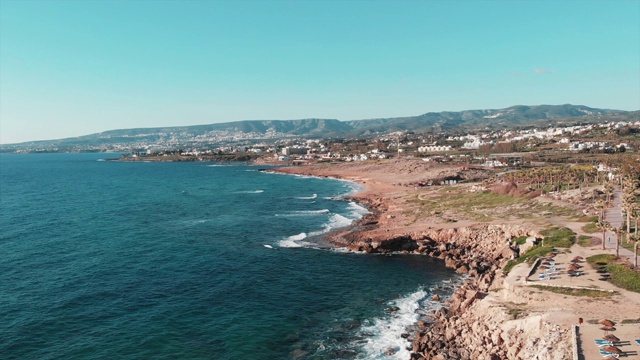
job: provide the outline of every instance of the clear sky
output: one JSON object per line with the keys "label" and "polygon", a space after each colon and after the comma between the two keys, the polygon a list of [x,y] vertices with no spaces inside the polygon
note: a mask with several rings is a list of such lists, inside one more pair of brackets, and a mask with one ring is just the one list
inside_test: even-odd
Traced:
{"label": "clear sky", "polygon": [[164,1],[142,0],[115,1],[0,0],[0,143],[79,136],[111,129],[204,124],[241,120],[264,119],[334,118],[342,120],[415,115],[433,111],[500,108],[516,105],[559,104],[568,103],[623,110],[640,110],[640,0],[578,1],[435,1],[265,1]]}

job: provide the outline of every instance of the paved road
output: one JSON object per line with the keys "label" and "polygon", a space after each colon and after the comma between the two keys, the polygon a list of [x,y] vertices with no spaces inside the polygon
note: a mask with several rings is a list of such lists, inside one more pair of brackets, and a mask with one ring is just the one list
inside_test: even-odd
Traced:
{"label": "paved road", "polygon": [[[605,216],[605,221],[609,222],[614,228],[619,228],[623,225],[624,221],[622,214],[622,193],[619,188],[615,188],[613,195],[612,207],[607,210]],[[615,232],[607,231],[606,237],[606,242],[605,247],[608,249],[616,249],[616,237]],[[632,264],[634,260],[634,253],[624,248],[620,247],[620,256],[628,257]]]}

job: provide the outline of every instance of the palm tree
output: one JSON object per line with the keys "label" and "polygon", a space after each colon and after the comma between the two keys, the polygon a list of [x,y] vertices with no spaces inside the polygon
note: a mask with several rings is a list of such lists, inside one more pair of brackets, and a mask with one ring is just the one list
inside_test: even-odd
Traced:
{"label": "palm tree", "polygon": [[606,203],[609,204],[611,199],[614,192],[614,188],[612,184],[610,183],[609,183],[604,187],[604,191],[606,195]]}
{"label": "palm tree", "polygon": [[640,204],[634,204],[632,208],[632,213],[635,221],[634,224],[634,234],[637,238],[638,236],[638,224],[640,217]]}
{"label": "palm tree", "polygon": [[640,245],[640,241],[636,240],[636,242],[634,246],[634,266],[637,270],[638,266],[638,250]]}
{"label": "palm tree", "polygon": [[624,232],[625,231],[621,228],[617,228],[613,231],[615,231],[616,237],[616,257],[618,260],[619,256],[619,252],[621,240],[621,236]]}
{"label": "palm tree", "polygon": [[602,219],[597,223],[597,227],[602,230],[602,235],[603,233],[602,240],[602,250],[605,250],[606,238],[606,231],[610,228],[610,224]]}
{"label": "palm tree", "polygon": [[596,201],[594,205],[593,205],[595,210],[599,211],[598,212],[599,221],[604,221],[605,217],[606,204],[603,200],[600,200]]}

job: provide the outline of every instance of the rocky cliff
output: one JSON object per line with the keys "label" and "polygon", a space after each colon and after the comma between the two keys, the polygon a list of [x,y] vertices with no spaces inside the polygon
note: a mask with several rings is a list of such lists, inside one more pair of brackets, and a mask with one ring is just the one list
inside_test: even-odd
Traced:
{"label": "rocky cliff", "polygon": [[534,226],[494,225],[484,224],[467,227],[443,229],[430,228],[418,233],[409,233],[388,238],[375,238],[368,236],[367,228],[375,227],[377,223],[374,213],[369,219],[365,219],[358,227],[332,236],[331,240],[338,245],[354,250],[374,253],[397,252],[419,253],[443,259],[448,267],[468,276],[467,281],[457,289],[445,306],[414,327],[406,334],[413,352],[412,359],[562,359],[569,358],[571,346],[567,329],[562,330],[544,321],[541,316],[533,316],[522,319],[514,319],[514,313],[509,308],[505,293],[501,267],[517,253],[510,245],[511,240],[522,235],[537,236]]}

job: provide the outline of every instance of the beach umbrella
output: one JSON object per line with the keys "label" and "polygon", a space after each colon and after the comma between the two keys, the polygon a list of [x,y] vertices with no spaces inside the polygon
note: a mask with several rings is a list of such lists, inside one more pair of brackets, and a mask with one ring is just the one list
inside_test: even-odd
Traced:
{"label": "beach umbrella", "polygon": [[616,323],[608,319],[601,319],[597,322],[600,324],[606,327],[612,327],[616,325]]}
{"label": "beach umbrella", "polygon": [[580,256],[576,256],[575,258],[581,260],[584,258]]}
{"label": "beach umbrella", "polygon": [[614,346],[607,346],[602,349],[604,350],[611,353],[620,354],[622,353],[622,350]]}
{"label": "beach umbrella", "polygon": [[614,342],[618,342],[621,340],[615,336],[616,335],[610,334],[605,336],[604,335],[603,339],[606,340]]}
{"label": "beach umbrella", "polygon": [[603,326],[599,328],[604,331],[606,332],[604,333],[608,332],[612,332],[617,330],[616,329],[615,327]]}

